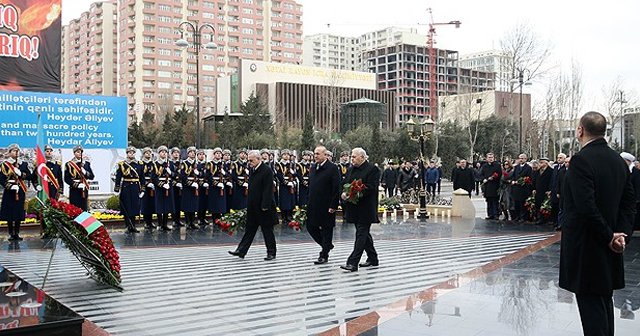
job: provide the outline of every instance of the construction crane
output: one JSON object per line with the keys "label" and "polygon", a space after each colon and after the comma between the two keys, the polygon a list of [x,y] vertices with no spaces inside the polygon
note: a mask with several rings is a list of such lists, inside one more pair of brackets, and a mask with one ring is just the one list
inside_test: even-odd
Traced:
{"label": "construction crane", "polygon": [[460,28],[461,22],[457,20],[446,22],[434,22],[433,18],[432,9],[428,7],[428,12],[430,16],[429,30],[427,42],[429,62],[429,113],[435,120],[437,109],[437,99],[438,95],[437,80],[438,75],[437,70],[437,51],[434,47],[435,44],[436,26],[449,25],[455,25],[455,28]]}

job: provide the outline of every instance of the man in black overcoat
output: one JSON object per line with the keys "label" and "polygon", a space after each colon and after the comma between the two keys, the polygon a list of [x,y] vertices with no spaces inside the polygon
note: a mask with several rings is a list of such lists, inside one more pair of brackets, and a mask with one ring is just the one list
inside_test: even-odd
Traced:
{"label": "man in black overcoat", "polygon": [[399,173],[398,166],[394,161],[390,161],[388,167],[384,170],[381,182],[384,189],[385,189],[387,197],[391,197],[395,196],[395,191],[397,183]]}
{"label": "man in black overcoat", "polygon": [[327,149],[323,146],[318,146],[314,151],[314,155],[315,163],[311,165],[311,169],[309,175],[309,201],[307,205],[307,230],[316,243],[320,245],[322,249],[315,264],[324,264],[328,262],[329,253],[333,246],[332,242],[333,234],[336,218],[335,212],[338,207],[341,188],[341,177],[339,169],[336,165],[328,160],[326,155]]}
{"label": "man in black overcoat", "polygon": [[623,254],[632,229],[635,211],[635,199],[629,169],[620,156],[609,147],[604,137],[606,130],[606,118],[598,112],[588,112],[580,120],[575,133],[582,149],[571,158],[571,167],[567,172],[562,196],[565,215],[561,243],[559,286],[576,294],[577,302],[585,335],[614,335],[614,312],[612,302],[613,289],[625,288]]}
{"label": "man in black overcoat", "polygon": [[[347,201],[347,196],[344,192],[340,197],[344,200],[345,218],[345,222],[355,224],[356,229],[356,233],[354,249],[348,259],[346,265],[339,266],[343,269],[352,272],[357,271],[359,266],[364,267],[378,266],[379,262],[378,256],[374,246],[372,237],[370,233],[370,228],[372,223],[380,223],[377,215],[378,201],[378,190],[380,178],[380,170],[368,161],[368,157],[364,149],[360,148],[354,148],[351,153],[351,165],[344,179],[343,184],[351,183],[356,180],[361,180],[365,186],[362,197],[358,200],[356,204]],[[359,263],[362,255],[366,250],[367,258],[365,263]]]}
{"label": "man in black overcoat", "polygon": [[248,160],[251,170],[248,184],[247,217],[245,232],[240,243],[235,251],[229,251],[229,254],[243,258],[248,251],[252,243],[258,228],[260,226],[267,250],[267,255],[263,260],[274,260],[276,257],[276,244],[273,227],[277,222],[276,206],[273,191],[273,170],[262,159],[259,151],[253,150],[248,153]]}
{"label": "man in black overcoat", "polygon": [[636,159],[631,153],[624,152],[619,155],[625,160],[627,164],[631,173],[631,180],[634,192],[636,203],[636,214],[634,222],[634,229],[640,229],[640,215],[637,214],[640,212],[640,171],[634,164]]}
{"label": "man in black overcoat", "polygon": [[[540,168],[538,171],[538,178],[536,179],[536,183],[534,193],[536,209],[540,209],[542,204],[551,191],[552,185],[553,172],[548,163],[550,159],[544,158],[539,159],[540,164]],[[543,224],[546,220],[542,214],[538,212],[538,224]]]}
{"label": "man in black overcoat", "polygon": [[498,193],[502,171],[500,164],[495,162],[495,157],[493,153],[486,153],[487,164],[483,165],[480,171],[483,185],[483,192],[487,205],[487,219],[492,220],[499,220],[499,195]]}
{"label": "man in black overcoat", "polygon": [[511,178],[512,187],[511,191],[514,204],[514,212],[513,219],[516,221],[522,221],[527,219],[528,215],[524,205],[526,199],[530,196],[532,189],[532,185],[528,184],[520,184],[518,181],[527,177],[532,178],[533,171],[530,165],[527,164],[527,155],[522,153],[518,157],[517,163],[513,170]]}
{"label": "man in black overcoat", "polygon": [[475,180],[472,168],[468,167],[466,159],[462,159],[459,163],[459,167],[455,171],[454,176],[455,174],[454,190],[463,189],[469,192],[469,196],[471,199],[471,193],[474,189],[475,185]]}

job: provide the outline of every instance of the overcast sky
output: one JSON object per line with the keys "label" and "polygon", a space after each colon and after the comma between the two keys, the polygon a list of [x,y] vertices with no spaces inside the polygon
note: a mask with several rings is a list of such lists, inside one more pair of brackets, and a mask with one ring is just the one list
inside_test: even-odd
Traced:
{"label": "overcast sky", "polygon": [[[434,22],[462,21],[460,29],[449,26],[438,27],[436,41],[438,47],[457,50],[463,53],[499,48],[499,42],[503,34],[519,22],[527,22],[542,39],[550,41],[554,47],[552,64],[558,65],[558,69],[567,68],[573,58],[582,64],[586,93],[584,109],[601,109],[601,89],[620,76],[627,91],[640,92],[640,27],[637,16],[640,11],[640,0],[611,0],[607,1],[579,0],[540,0],[534,1],[500,0],[483,1],[473,0],[394,0],[298,0],[303,6],[304,34],[327,33],[355,36],[368,31],[389,26],[413,27],[426,34],[429,19],[427,8],[432,7]],[[94,0],[63,0],[63,23],[79,16]],[[536,93],[543,92],[545,83],[541,81],[532,86],[535,100]]]}

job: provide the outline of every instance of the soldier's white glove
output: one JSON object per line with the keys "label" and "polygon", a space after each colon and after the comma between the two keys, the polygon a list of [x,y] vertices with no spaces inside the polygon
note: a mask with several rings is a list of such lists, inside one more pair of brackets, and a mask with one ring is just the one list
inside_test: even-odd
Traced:
{"label": "soldier's white glove", "polygon": [[233,185],[233,183],[231,182],[226,182],[226,185],[230,187],[234,186]]}
{"label": "soldier's white glove", "polygon": [[87,173],[87,171],[83,168],[81,168],[81,171],[83,175],[86,175]]}
{"label": "soldier's white glove", "polygon": [[49,182],[49,176],[48,175],[44,175],[42,178],[45,182]]}
{"label": "soldier's white glove", "polygon": [[196,169],[198,168],[194,169],[194,174],[199,175],[200,173],[198,169]]}
{"label": "soldier's white glove", "polygon": [[84,190],[86,186],[85,187],[84,183],[80,183],[77,188],[83,190]]}
{"label": "soldier's white glove", "polygon": [[204,183],[201,185],[205,188],[208,188],[209,186],[209,184],[205,182],[206,183]]}
{"label": "soldier's white glove", "polygon": [[38,192],[43,190],[43,189],[41,185],[37,185],[36,187],[36,191],[38,191]]}
{"label": "soldier's white glove", "polygon": [[154,189],[155,187],[153,183],[148,183],[147,186],[149,188]]}
{"label": "soldier's white glove", "polygon": [[291,174],[296,174],[295,169],[291,168],[290,170]]}
{"label": "soldier's white glove", "polygon": [[294,186],[293,182],[289,182],[288,181],[287,186],[292,187]]}
{"label": "soldier's white glove", "polygon": [[195,188],[198,188],[198,184],[196,182],[192,182],[194,183],[191,183],[191,186]]}
{"label": "soldier's white glove", "polygon": [[167,190],[171,188],[170,187],[169,183],[165,183],[163,186],[163,188]]}
{"label": "soldier's white glove", "polygon": [[218,182],[217,187],[222,188],[224,188],[224,184],[223,183],[219,183]]}
{"label": "soldier's white glove", "polygon": [[248,182],[247,184],[246,182],[241,185],[246,188],[248,187]]}
{"label": "soldier's white glove", "polygon": [[20,190],[19,189],[19,186],[18,185],[14,185],[9,189],[16,191]]}
{"label": "soldier's white glove", "polygon": [[19,177],[22,175],[22,171],[21,173],[20,169],[14,167],[14,171],[17,176]]}
{"label": "soldier's white glove", "polygon": [[182,188],[183,187],[182,183],[178,183],[180,182],[176,183],[176,185],[175,186],[179,188]]}
{"label": "soldier's white glove", "polygon": [[168,168],[167,166],[166,171],[170,176],[172,173],[169,167]]}
{"label": "soldier's white glove", "polygon": [[144,192],[140,192],[139,194],[139,198],[143,198],[145,193]]}

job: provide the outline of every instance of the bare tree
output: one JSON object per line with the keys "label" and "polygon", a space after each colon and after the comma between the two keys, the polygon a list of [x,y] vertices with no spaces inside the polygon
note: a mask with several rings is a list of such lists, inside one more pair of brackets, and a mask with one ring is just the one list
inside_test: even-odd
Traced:
{"label": "bare tree", "polygon": [[[482,93],[467,93],[454,96],[452,102],[454,109],[455,120],[459,121],[466,126],[470,153],[469,160],[473,160],[475,152],[475,146],[477,142],[480,120],[489,115],[483,115],[483,110],[487,104],[486,100],[482,99]],[[465,91],[469,91],[467,88]]]}
{"label": "bare tree", "polygon": [[[506,72],[511,77],[506,80],[518,78],[519,74],[519,70],[526,70],[524,81],[528,81],[545,74],[549,69],[547,65],[553,47],[549,41],[543,41],[534,31],[528,23],[519,23],[508,31],[504,35],[500,42],[501,48],[507,58],[506,63]],[[514,92],[516,88],[516,84],[511,82],[510,91]]]}
{"label": "bare tree", "polygon": [[[572,124],[582,109],[583,103],[583,91],[582,66],[577,60],[572,60],[571,70],[570,87],[570,109],[568,117],[567,115],[568,124]],[[573,138],[569,144],[569,155],[573,155],[574,152],[577,151],[577,142]]]}
{"label": "bare tree", "polygon": [[332,70],[327,77],[325,81],[325,85],[319,92],[319,98],[318,102],[322,108],[328,112],[328,122],[327,129],[332,133],[337,131],[338,127],[336,121],[336,117],[345,99],[347,98],[345,92],[340,88],[344,82],[344,79],[337,70]]}

